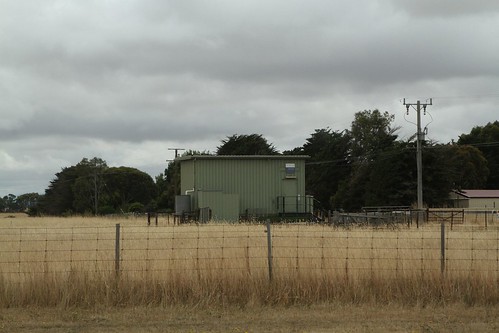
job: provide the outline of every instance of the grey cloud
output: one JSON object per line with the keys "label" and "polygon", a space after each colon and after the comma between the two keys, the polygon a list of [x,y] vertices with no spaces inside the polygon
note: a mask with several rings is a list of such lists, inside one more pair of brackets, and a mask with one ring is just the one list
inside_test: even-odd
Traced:
{"label": "grey cloud", "polygon": [[488,15],[497,15],[499,12],[499,3],[494,0],[463,0],[459,1],[449,0],[441,0],[437,1],[429,0],[420,0],[416,1],[408,0],[388,0],[395,8],[403,10],[409,14],[418,17],[446,17],[465,16]]}
{"label": "grey cloud", "polygon": [[[300,0],[259,1],[96,1],[72,2],[60,0],[31,1],[0,2],[0,142],[0,152],[6,152],[17,163],[36,170],[40,163],[31,162],[49,156],[44,162],[52,172],[65,164],[77,163],[82,157],[98,156],[116,163],[133,163],[152,170],[145,162],[131,160],[131,155],[152,156],[151,161],[169,145],[181,145],[188,149],[213,150],[221,139],[235,133],[262,133],[281,150],[298,147],[315,128],[331,127],[336,130],[348,128],[356,111],[377,108],[396,114],[397,124],[403,126],[401,134],[409,136],[414,130],[402,117],[401,98],[435,98],[433,131],[435,138],[444,142],[468,129],[469,124],[495,120],[494,103],[467,98],[456,101],[454,97],[493,93],[499,82],[497,4],[484,1],[333,1],[321,0],[305,2]],[[474,110],[471,121],[463,110]],[[154,162],[155,168],[164,162],[165,156]]]}
{"label": "grey cloud", "polygon": [[[440,24],[428,25],[421,23],[413,27],[391,18],[385,21],[379,20],[374,27],[367,29],[361,14],[360,21],[349,25],[347,29],[333,21],[304,29],[302,23],[293,26],[293,19],[274,26],[267,21],[259,25],[230,25],[232,30],[222,30],[224,25],[203,32],[204,23],[190,22],[183,38],[172,40],[162,34],[166,29],[159,22],[157,35],[148,35],[156,26],[154,22],[141,33],[134,33],[138,38],[130,38],[124,33],[114,32],[108,36],[110,45],[88,45],[89,50],[80,52],[69,49],[66,40],[56,41],[55,45],[36,48],[30,53],[37,54],[36,58],[25,58],[25,62],[36,67],[34,71],[52,79],[66,76],[67,81],[83,81],[87,85],[99,85],[102,79],[105,83],[121,73],[137,76],[165,76],[190,74],[215,80],[252,81],[279,81],[283,79],[298,81],[318,81],[332,84],[354,80],[354,83],[389,80],[400,80],[409,75],[433,76],[468,75],[466,68],[484,63],[480,58],[493,53],[493,45],[470,58],[470,50],[476,49],[473,44],[478,34],[451,24]],[[493,31],[479,30],[486,35],[477,39],[493,38]],[[99,31],[80,32],[76,37],[99,33]],[[187,15],[189,9],[183,8],[182,19]],[[222,14],[212,9],[207,15]],[[464,38],[472,43],[463,43]],[[23,59],[16,55],[11,58]],[[168,27],[174,24],[162,24]],[[483,48],[484,42],[478,43]]]}

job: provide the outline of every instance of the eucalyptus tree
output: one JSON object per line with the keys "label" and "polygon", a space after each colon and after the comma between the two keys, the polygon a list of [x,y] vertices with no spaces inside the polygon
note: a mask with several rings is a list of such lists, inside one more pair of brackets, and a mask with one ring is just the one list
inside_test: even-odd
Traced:
{"label": "eucalyptus tree", "polygon": [[346,130],[346,134],[350,137],[350,156],[353,160],[354,164],[369,162],[377,158],[380,152],[392,147],[397,138],[396,133],[400,127],[392,127],[391,124],[394,120],[394,115],[384,112],[377,110],[366,110],[356,113],[352,122],[350,130]]}
{"label": "eucalyptus tree", "polygon": [[7,195],[6,195],[2,198],[0,198],[0,207],[2,211],[13,212],[17,212],[19,209],[19,203],[17,200],[17,196],[13,194],[9,194]]}
{"label": "eucalyptus tree", "polygon": [[27,193],[17,196],[16,200],[18,208],[21,211],[28,211],[36,207],[41,196],[37,193],[31,192],[33,193]]}
{"label": "eucalyptus tree", "polygon": [[340,208],[348,210],[357,210],[366,205],[367,199],[367,190],[369,187],[371,169],[379,157],[385,152],[390,150],[394,147],[397,137],[396,133],[399,128],[390,126],[395,117],[387,112],[381,112],[378,110],[366,110],[356,113],[350,129],[345,131],[345,134],[349,140],[348,148],[349,148],[348,156],[351,166],[351,170],[349,176],[342,179],[337,192],[333,198],[333,204],[334,208]]}
{"label": "eucalyptus tree", "polygon": [[73,184],[73,193],[74,199],[73,206],[75,211],[79,213],[86,213],[91,212],[96,216],[99,212],[99,207],[103,200],[102,195],[104,187],[103,173],[108,169],[107,163],[103,159],[96,157],[91,159],[83,158],[76,166],[78,175]]}

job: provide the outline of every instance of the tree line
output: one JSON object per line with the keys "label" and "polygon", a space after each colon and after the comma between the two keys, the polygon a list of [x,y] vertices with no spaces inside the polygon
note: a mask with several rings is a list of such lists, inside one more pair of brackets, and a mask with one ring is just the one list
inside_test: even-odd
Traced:
{"label": "tree line", "polygon": [[[349,129],[334,131],[328,127],[316,130],[308,137],[303,145],[287,151],[279,152],[276,147],[260,134],[234,134],[222,140],[215,152],[185,151],[184,155],[212,154],[217,155],[310,155],[306,168],[306,193],[312,195],[327,209],[354,211],[366,206],[412,206],[417,200],[416,151],[414,137],[403,140],[397,136],[398,128],[392,126],[394,115],[376,110],[367,110],[356,113]],[[84,158],[77,165],[64,168],[56,174],[43,195],[32,193],[17,196],[10,194],[0,199],[0,210],[5,211],[29,211],[33,214],[61,215],[70,214],[104,214],[155,211],[172,211],[176,194],[180,192],[180,162],[175,160],[169,163],[164,172],[152,179],[148,174],[134,168],[124,167],[108,167],[103,159],[95,157],[91,159]],[[450,190],[469,189],[499,189],[499,120],[482,126],[475,126],[470,133],[460,135],[457,141],[444,144],[428,141],[423,141],[423,193],[425,204],[430,207],[446,206]]]}
{"label": "tree line", "polygon": [[[399,128],[393,127],[394,115],[376,110],[365,110],[355,114],[350,128],[342,131],[334,131],[328,127],[315,130],[302,146],[281,153],[260,134],[242,135],[235,134],[224,139],[217,148],[216,155],[260,155],[273,154],[296,155],[309,155],[310,159],[306,162],[306,192],[317,199],[325,209],[355,211],[367,206],[414,206],[417,200],[417,177],[415,136],[404,140],[399,138],[397,133]],[[423,193],[425,204],[430,207],[440,207],[448,204],[449,193],[453,190],[468,189],[499,189],[499,120],[482,126],[476,126],[467,134],[460,135],[457,141],[443,144],[427,140],[423,141]],[[180,176],[179,161],[171,161],[165,171],[163,193],[169,193],[165,197],[171,207],[174,199],[170,194],[179,192]],[[194,154],[197,152],[188,152],[184,154]]]}

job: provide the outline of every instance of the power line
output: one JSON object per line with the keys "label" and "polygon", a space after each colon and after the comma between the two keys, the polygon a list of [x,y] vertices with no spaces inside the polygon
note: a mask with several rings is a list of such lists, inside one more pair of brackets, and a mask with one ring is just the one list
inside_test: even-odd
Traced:
{"label": "power line", "polygon": [[490,99],[499,98],[499,93],[490,93],[486,94],[466,95],[445,96],[434,96],[433,99],[483,99],[488,98]]}
{"label": "power line", "polygon": [[475,147],[495,147],[499,146],[499,142],[485,142],[483,143],[473,143],[465,144]]}
{"label": "power line", "polygon": [[308,166],[314,165],[333,164],[337,164],[337,166],[350,166],[354,162],[368,159],[372,159],[376,158],[378,160],[388,159],[389,158],[403,153],[406,151],[411,151],[415,150],[415,147],[403,147],[403,148],[392,150],[373,152],[356,157],[350,156],[346,156],[343,158],[323,160],[324,161],[314,161],[304,163]]}

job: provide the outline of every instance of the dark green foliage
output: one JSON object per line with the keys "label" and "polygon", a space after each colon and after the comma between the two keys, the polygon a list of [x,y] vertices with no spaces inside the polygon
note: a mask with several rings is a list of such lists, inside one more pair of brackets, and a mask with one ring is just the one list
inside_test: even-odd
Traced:
{"label": "dark green foliage", "polygon": [[364,206],[407,206],[416,200],[416,158],[415,147],[410,143],[401,142],[396,144],[379,155],[369,168],[369,177],[366,185],[366,189]]}
{"label": "dark green foliage", "polygon": [[129,213],[130,212],[137,213],[141,213],[145,211],[145,205],[139,202],[135,202],[131,204],[130,204],[128,208]]}
{"label": "dark green foliage", "polygon": [[[342,183],[334,201],[335,206],[348,210],[357,210],[364,206],[409,206],[415,204],[417,197],[417,183],[416,150],[413,143],[407,142],[398,142],[390,148],[378,154],[373,160],[358,167],[354,173]],[[430,207],[441,207],[447,204],[450,191],[457,188],[479,188],[484,184],[488,171],[484,157],[478,150],[469,146],[447,145],[438,145],[431,143],[426,143],[423,148],[423,197],[425,204]]]}
{"label": "dark green foliage", "polygon": [[66,213],[70,213],[74,211],[73,205],[74,201],[74,196],[72,187],[78,177],[78,171],[76,166],[62,168],[62,171],[56,174],[54,179],[50,182],[49,187],[45,190],[45,194],[40,203],[40,211],[45,214],[50,215],[61,215]]}
{"label": "dark green foliage", "polygon": [[[164,173],[156,177],[156,183],[158,190],[159,196],[158,194],[156,205],[159,210],[173,210],[175,202],[175,196],[180,194],[180,163],[177,159],[173,161],[170,161]],[[210,153],[206,151],[200,152],[201,151],[188,150],[182,154],[182,156],[205,155],[210,155]]]}
{"label": "dark green foliage", "polygon": [[399,128],[392,128],[391,125],[395,117],[387,112],[382,113],[378,110],[366,110],[361,112],[357,112],[349,130],[347,134],[350,138],[350,156],[358,163],[375,159],[379,153],[391,147],[397,138],[396,132]]}
{"label": "dark green foliage", "polygon": [[109,168],[104,160],[97,158],[90,159],[84,158],[79,164],[61,170],[50,184],[39,206],[40,213],[51,215],[78,214],[106,214],[127,212],[130,203],[137,202],[145,206],[151,204],[157,196],[157,191],[155,183],[149,175],[137,169],[125,167]]}
{"label": "dark green foliage", "polygon": [[450,160],[446,155],[448,151],[448,147],[440,145],[427,145],[423,147],[423,162],[423,199],[426,206],[431,207],[440,207],[445,206],[448,201],[449,194],[453,188],[454,181],[453,174],[453,166]]}
{"label": "dark green foliage", "polygon": [[75,166],[63,168],[62,171],[56,174],[54,180],[51,181],[40,204],[39,208],[41,213],[49,215],[58,215],[78,213],[90,213],[95,212],[95,208],[98,207],[98,197],[97,193],[101,188],[102,182],[100,177],[101,171],[107,167],[102,159],[96,158],[89,160],[85,158]]}
{"label": "dark green foliage", "polygon": [[[356,114],[350,130],[344,135],[349,139],[348,144],[350,148],[348,157],[351,165],[351,172],[348,176],[338,174],[340,182],[329,182],[334,187],[338,188],[333,197],[333,209],[358,210],[365,206],[409,206],[414,204],[417,198],[417,176],[415,143],[396,141],[395,129],[390,126],[394,116],[374,110],[360,112]],[[425,204],[431,207],[443,206],[447,204],[448,194],[452,189],[461,188],[480,188],[485,184],[489,172],[486,161],[482,153],[477,149],[469,146],[449,145],[438,145],[426,141],[423,145],[423,196]],[[311,151],[312,159],[316,153],[319,157],[318,151]]]}
{"label": "dark green foliage", "polygon": [[316,129],[314,133],[310,136],[302,147],[297,148],[290,152],[285,152],[285,154],[304,155],[309,155],[311,158],[306,167],[306,184],[307,194],[312,195],[318,200],[325,209],[331,209],[331,200],[338,188],[340,181],[348,176],[351,168],[348,158],[348,154],[349,138],[344,133],[332,131],[328,128],[323,129]]}
{"label": "dark green foliage", "polygon": [[158,189],[160,190],[160,194],[158,198],[158,208],[163,209],[173,209],[175,202],[175,196],[180,194],[180,162],[177,160],[170,162],[165,170],[164,177],[162,174],[159,183],[162,186]]}
{"label": "dark green foliage", "polygon": [[352,166],[350,174],[347,178],[343,179],[333,200],[333,205],[335,209],[358,210],[366,205],[368,198],[373,197],[368,192],[371,176],[371,169],[382,155],[390,152],[394,147],[397,136],[395,133],[398,129],[390,127],[394,117],[386,112],[382,113],[377,110],[366,110],[356,113],[350,130],[345,132],[349,140],[348,144],[349,150],[348,158]]}
{"label": "dark green foliage", "polygon": [[19,211],[19,204],[18,204],[16,195],[12,194],[9,194],[0,199],[0,207],[2,211],[9,212],[15,212]]}
{"label": "dark green foliage", "polygon": [[13,194],[9,194],[3,197],[0,197],[0,212],[24,212],[29,214],[33,216],[38,214],[38,203],[42,197],[37,193],[27,193],[17,196]]}
{"label": "dark green foliage", "polygon": [[489,189],[499,189],[499,120],[484,126],[475,126],[469,134],[463,134],[459,137],[458,144],[461,145],[472,145],[481,151],[487,162],[490,173],[488,176],[485,187]]}
{"label": "dark green foliage", "polygon": [[40,196],[38,193],[28,193],[17,196],[16,201],[19,210],[22,211],[28,211],[33,208],[37,206]]}
{"label": "dark green foliage", "polygon": [[468,145],[456,145],[454,144],[442,146],[442,156],[447,162],[447,169],[453,183],[453,189],[478,189],[486,187],[488,177],[490,172],[487,166],[487,161],[482,152],[478,148]]}
{"label": "dark green foliage", "polygon": [[[156,199],[156,204],[158,209],[164,211],[168,210],[173,208],[174,202],[170,202],[170,198],[174,198],[174,195],[168,195],[169,187],[169,183],[164,173],[162,173],[155,177],[156,185],[158,196]],[[170,164],[173,162],[170,162],[165,170],[165,174],[170,168]],[[177,193],[174,190],[173,193]]]}
{"label": "dark green foliage", "polygon": [[244,135],[240,135],[234,134],[221,141],[221,145],[217,147],[216,155],[274,155],[279,153],[276,148],[265,139],[262,135],[258,134]]}
{"label": "dark green foliage", "polygon": [[103,174],[108,168],[106,162],[100,158],[95,157],[89,161],[86,157],[76,166],[77,168],[78,176],[74,181],[72,187],[74,199],[73,206],[73,211],[82,214],[98,214],[100,205],[105,204],[103,199],[103,190],[105,182],[103,178]]}
{"label": "dark green foliage", "polygon": [[337,193],[334,196],[332,200],[332,205],[335,210],[356,211],[365,206],[366,194],[366,188],[369,181],[369,165],[362,165],[355,168],[355,172],[352,172],[349,177],[342,180],[339,185]]}
{"label": "dark green foliage", "polygon": [[114,167],[106,170],[103,175],[105,182],[105,191],[106,195],[105,202],[114,208],[116,212],[129,212],[131,203],[134,203],[135,209],[138,203],[144,207],[157,197],[157,192],[156,186],[153,180],[148,174],[134,168],[126,167]]}
{"label": "dark green foliage", "polygon": [[[283,153],[312,156],[306,166],[306,193],[312,195],[327,209],[358,210],[365,206],[408,206],[416,203],[416,151],[414,142],[397,141],[396,128],[390,127],[395,116],[376,110],[365,110],[356,114],[349,130],[333,131],[329,128],[316,129],[302,146]],[[105,214],[135,211],[173,210],[176,195],[180,194],[180,164],[178,160],[169,163],[164,173],[157,176],[154,182],[150,176],[136,169],[125,167],[109,168],[104,160],[97,158],[90,159],[84,158],[78,165],[63,168],[50,183],[43,196],[33,193],[16,196],[12,194],[0,198],[0,211],[28,211],[33,214],[61,215],[66,214]],[[488,188],[499,189],[499,120],[484,126],[475,126],[469,134],[462,134],[457,144],[442,145],[429,142],[423,142],[423,197],[426,206],[434,207],[446,205],[449,192],[454,189]],[[217,149],[217,155],[259,155],[278,154],[278,150],[260,134],[242,135],[234,134],[221,141],[221,145]],[[210,154],[206,152],[187,151],[183,155]]]}

